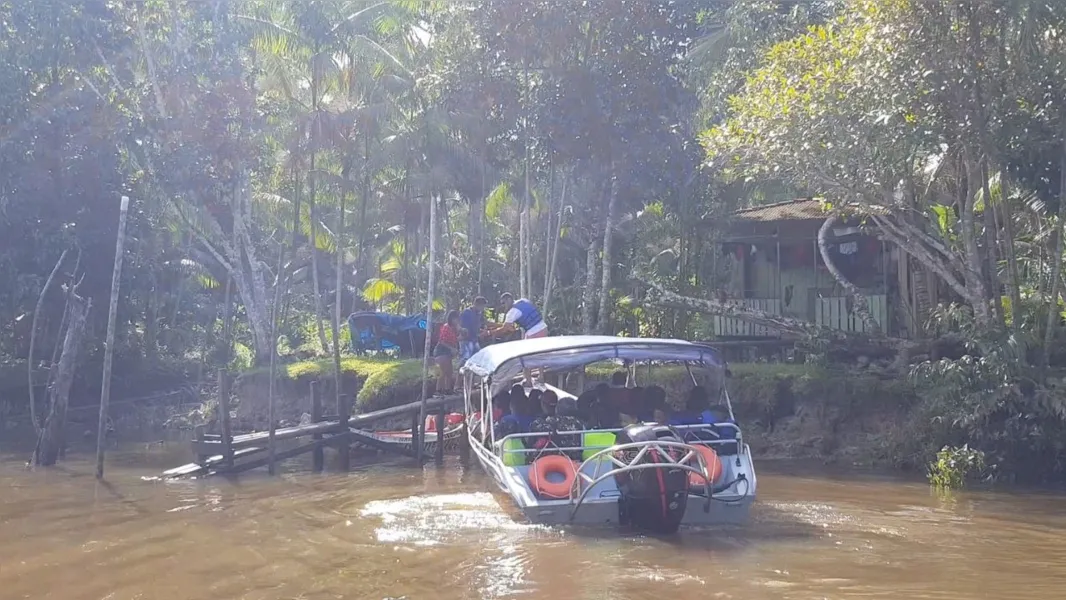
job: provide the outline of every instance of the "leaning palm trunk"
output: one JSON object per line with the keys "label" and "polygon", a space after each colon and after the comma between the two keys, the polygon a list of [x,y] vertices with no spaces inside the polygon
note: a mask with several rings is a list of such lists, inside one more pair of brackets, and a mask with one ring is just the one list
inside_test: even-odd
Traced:
{"label": "leaning palm trunk", "polygon": [[820,253],[827,269],[834,278],[845,290],[852,299],[855,312],[862,320],[868,332],[880,335],[881,331],[880,326],[872,316],[869,309],[868,299],[861,289],[845,277],[833,261],[828,246],[828,237],[832,227],[840,221],[840,216],[832,215],[825,220],[819,230],[817,240]]}

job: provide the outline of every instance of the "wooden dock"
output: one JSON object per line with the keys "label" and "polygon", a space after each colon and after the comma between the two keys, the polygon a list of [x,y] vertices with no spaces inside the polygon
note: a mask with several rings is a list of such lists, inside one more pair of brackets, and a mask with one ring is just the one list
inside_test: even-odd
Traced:
{"label": "wooden dock", "polygon": [[[195,462],[163,472],[162,478],[200,477],[221,474],[235,474],[266,466],[271,466],[270,443],[272,436],[274,444],[273,464],[308,453],[313,453],[313,468],[317,473],[323,469],[323,448],[332,447],[347,455],[352,446],[361,446],[380,451],[414,457],[424,455],[418,450],[426,439],[425,422],[420,418],[422,407],[421,401],[353,416],[344,422],[337,416],[323,416],[319,399],[312,388],[312,423],[290,427],[232,436],[228,417],[221,420],[223,434],[209,435],[199,428],[192,443]],[[406,416],[411,418],[411,444],[389,442],[367,434],[374,425]],[[442,430],[448,409],[463,407],[462,395],[433,396],[425,401],[427,415],[436,415],[437,430]],[[444,442],[440,440],[435,446],[437,461],[443,461]],[[220,400],[220,411],[228,416],[229,411],[228,400]],[[460,441],[467,440],[464,422]]]}

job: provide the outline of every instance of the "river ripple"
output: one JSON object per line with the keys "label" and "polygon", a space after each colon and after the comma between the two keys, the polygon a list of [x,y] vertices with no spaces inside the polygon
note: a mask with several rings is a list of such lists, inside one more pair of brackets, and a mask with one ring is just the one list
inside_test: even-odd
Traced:
{"label": "river ripple", "polygon": [[656,599],[817,599],[1046,600],[1066,594],[1066,498],[1049,494],[976,492],[944,498],[931,493],[925,484],[888,478],[794,473],[791,465],[764,465],[760,477],[760,498],[752,525],[736,529],[687,530],[668,540],[599,531],[557,530],[524,524],[479,471],[451,462],[443,469],[418,469],[400,464],[374,466],[346,474],[311,475],[301,463],[275,479],[254,473],[237,480],[154,482],[141,479],[178,460],[167,449],[136,448],[115,454],[108,468],[109,485],[96,483],[89,462],[75,458],[57,470],[26,472],[13,458],[0,464],[0,598],[75,600],[477,599],[530,598],[618,600]]}

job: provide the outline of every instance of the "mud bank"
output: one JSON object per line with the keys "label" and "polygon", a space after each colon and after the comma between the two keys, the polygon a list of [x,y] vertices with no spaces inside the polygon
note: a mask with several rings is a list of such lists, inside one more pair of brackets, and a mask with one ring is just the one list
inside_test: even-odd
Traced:
{"label": "mud bank", "polygon": [[[905,453],[905,435],[918,399],[910,383],[895,377],[859,370],[838,370],[804,365],[769,363],[731,364],[732,375],[727,384],[736,414],[753,449],[760,457],[820,459],[825,461],[912,467]],[[355,412],[365,412],[417,400],[421,392],[421,361],[409,360],[380,360],[347,357],[342,363],[341,393],[355,398]],[[335,413],[336,399],[331,360],[293,363],[282,368],[275,382],[276,408],[279,420],[294,423],[311,410],[310,391],[312,381],[323,400],[326,415]],[[269,380],[267,371],[257,370],[240,375],[235,385],[237,426],[242,429],[265,429]],[[663,386],[671,397],[680,397],[692,384],[685,369],[667,367],[637,374],[641,385],[652,383]],[[593,366],[588,369],[587,385],[608,379],[613,368]]]}

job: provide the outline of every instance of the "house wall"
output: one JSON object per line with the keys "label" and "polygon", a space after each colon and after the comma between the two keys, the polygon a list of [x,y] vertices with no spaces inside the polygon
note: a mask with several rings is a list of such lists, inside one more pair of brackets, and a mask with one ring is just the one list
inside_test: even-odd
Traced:
{"label": "house wall", "polygon": [[[853,314],[853,303],[842,288],[822,265],[816,242],[817,224],[807,222],[774,224],[760,223],[747,225],[743,234],[732,239],[732,244],[743,244],[744,259],[736,262],[731,281],[733,286],[728,294],[745,305],[772,313],[817,323],[828,327],[860,332],[865,330],[864,323]],[[888,256],[884,252],[874,269],[863,271],[858,279],[864,279],[871,315],[885,331],[894,329],[890,311],[890,292],[895,286],[895,274]],[[718,318],[714,327],[717,335],[732,337],[769,337],[777,334],[764,328],[756,328],[732,319]],[[886,270],[891,273],[891,283],[883,276]]]}

